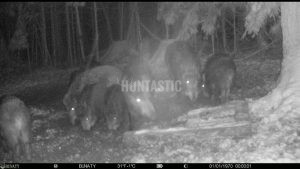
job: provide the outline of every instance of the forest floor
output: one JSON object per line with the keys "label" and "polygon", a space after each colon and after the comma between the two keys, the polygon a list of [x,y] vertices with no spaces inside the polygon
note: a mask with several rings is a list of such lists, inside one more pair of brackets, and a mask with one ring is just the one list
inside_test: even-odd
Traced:
{"label": "forest floor", "polygon": [[[102,163],[135,162],[152,162],[156,163],[161,162],[177,163],[196,162],[300,162],[300,131],[291,129],[289,133],[284,130],[278,130],[267,132],[258,132],[261,125],[259,121],[251,121],[250,129],[252,134],[248,134],[239,136],[230,134],[226,135],[217,135],[223,131],[231,131],[231,129],[204,129],[183,134],[179,132],[167,132],[170,134],[158,134],[142,136],[138,141],[125,137],[128,133],[121,135],[107,131],[101,121],[96,124],[95,128],[88,132],[82,130],[79,126],[72,126],[68,119],[67,113],[62,102],[63,97],[67,90],[67,86],[68,80],[71,70],[41,70],[3,84],[0,87],[0,95],[7,94],[14,94],[22,99],[28,106],[31,110],[33,136],[31,141],[32,151],[32,160],[29,162],[77,162],[98,162]],[[280,71],[281,60],[269,51],[268,55],[262,54],[259,56],[244,60],[236,61],[237,67],[237,73],[236,78],[232,92],[230,96],[231,100],[246,100],[250,102],[265,95],[273,89],[276,85],[276,81]],[[6,154],[0,151],[0,157],[3,157],[3,161],[7,162],[11,161]],[[129,135],[136,135],[139,131],[129,133]],[[199,103],[199,108],[203,108],[201,103]],[[208,109],[212,107],[203,106]]]}

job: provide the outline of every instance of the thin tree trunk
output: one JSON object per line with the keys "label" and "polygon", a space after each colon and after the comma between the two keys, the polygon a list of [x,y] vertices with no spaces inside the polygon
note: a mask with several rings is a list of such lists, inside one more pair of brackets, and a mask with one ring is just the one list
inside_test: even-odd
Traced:
{"label": "thin tree trunk", "polygon": [[[38,42],[37,37],[37,31],[36,29],[35,36],[35,51],[36,59],[37,61],[39,57],[38,56],[37,50],[38,52],[37,46]],[[39,62],[38,63],[39,65]]]}
{"label": "thin tree trunk", "polygon": [[69,8],[71,9],[71,25],[70,29],[71,27],[72,38],[71,36],[72,40],[72,45],[73,59],[75,66],[78,62],[78,56],[76,50],[77,49],[76,42],[76,26],[74,26],[74,15],[73,8]]}
{"label": "thin tree trunk", "polygon": [[84,49],[83,44],[82,33],[80,21],[78,6],[75,6],[76,19],[77,23],[77,27],[79,39],[80,49],[81,56],[83,61],[85,61]]}
{"label": "thin tree trunk", "polygon": [[135,38],[134,36],[136,35],[135,32],[136,31],[135,28],[136,28],[134,24],[135,22],[136,17],[135,19],[134,5],[132,2],[129,6],[131,12],[130,13],[130,22],[128,28],[126,40],[133,41],[134,37]]}
{"label": "thin tree trunk", "polygon": [[26,49],[27,53],[28,61],[28,67],[30,73],[31,71],[31,64],[30,55],[29,48]]}
{"label": "thin tree trunk", "polygon": [[55,25],[56,43],[57,51],[56,49],[56,54],[57,56],[54,63],[54,66],[61,66],[65,63],[66,63],[68,59],[67,58],[68,53],[67,49],[67,45],[65,44],[64,39],[67,39],[66,32],[62,32],[63,25],[67,24],[63,17],[59,12],[60,11],[60,7],[63,7],[64,3],[57,3],[55,7],[56,12],[55,19],[56,23]]}
{"label": "thin tree trunk", "polygon": [[119,29],[120,33],[119,31],[120,35],[120,40],[123,40],[123,30],[124,24],[123,26],[124,14],[124,2],[120,2],[119,12],[120,14],[119,19],[120,17],[120,31]]}
{"label": "thin tree trunk", "polygon": [[[94,3],[94,7],[95,23],[95,35],[96,37],[95,44],[96,42],[95,47],[96,47],[95,50],[96,50],[95,52],[96,56],[95,56],[96,58],[99,57],[99,38],[98,23],[98,16],[97,5],[95,1]],[[91,63],[93,59],[94,58],[92,58],[89,64],[91,64]]]}
{"label": "thin tree trunk", "polygon": [[169,25],[165,23],[166,34],[165,38],[168,39],[169,39]]}
{"label": "thin tree trunk", "polygon": [[32,31],[33,32],[31,36],[30,37],[30,42],[31,42],[29,47],[30,49],[30,56],[32,56],[32,61],[34,65],[35,59],[34,61],[33,49],[33,45],[34,31],[34,27]]}
{"label": "thin tree trunk", "polygon": [[96,2],[93,3],[94,16],[95,36],[92,49],[88,59],[89,59],[86,65],[85,70],[87,70],[90,66],[92,62],[94,57],[98,57],[99,56],[98,41],[99,37],[98,28],[98,24],[97,9]]}
{"label": "thin tree trunk", "polygon": [[66,18],[67,30],[67,41],[68,55],[68,59],[70,62],[72,66],[73,64],[73,59],[71,45],[71,40],[70,29],[70,25],[69,12],[69,8],[67,4],[65,2],[65,14]]}
{"label": "thin tree trunk", "polygon": [[138,3],[136,2],[134,6],[135,15],[136,19],[137,34],[137,41],[138,43],[136,44],[140,44],[142,38],[141,35],[142,37],[141,33],[140,24],[140,19],[138,9]]}
{"label": "thin tree trunk", "polygon": [[45,59],[45,64],[47,64],[49,60],[50,56],[48,48],[48,46],[46,38],[47,37],[46,30],[45,12],[44,8],[45,8],[43,3],[41,3],[41,12],[42,16],[41,17],[42,21],[41,25],[42,29],[41,28],[41,33],[43,48],[43,55]]}
{"label": "thin tree trunk", "polygon": [[233,28],[234,42],[234,53],[238,52],[237,51],[237,42],[236,27],[236,11],[234,6],[233,8]]}
{"label": "thin tree trunk", "polygon": [[61,36],[59,29],[60,27],[60,18],[57,16],[60,15],[56,12],[58,12],[57,5],[59,4],[55,3],[54,6],[54,10],[53,8],[54,12],[54,26],[55,40],[54,38],[55,42],[55,46],[56,50],[55,51],[56,57],[53,57],[53,64],[55,68],[58,64],[60,60],[59,59],[60,56],[63,56],[62,51]]}
{"label": "thin tree trunk", "polygon": [[[130,11],[130,19],[127,32],[126,39],[127,40],[129,40],[130,34],[130,33],[132,30],[133,19],[134,19],[133,11],[130,9],[131,13]],[[131,6],[128,7],[131,8]]]}
{"label": "thin tree trunk", "polygon": [[196,50],[198,45],[196,44],[198,44],[197,41],[197,35],[193,36],[192,37],[192,41],[193,49]]}
{"label": "thin tree trunk", "polygon": [[37,41],[36,40],[37,29],[35,27],[34,33],[33,46],[33,53],[35,57],[36,65],[38,65],[38,60],[36,50],[37,46],[36,48]]}
{"label": "thin tree trunk", "polygon": [[107,11],[103,3],[100,3],[100,5],[102,9],[105,19],[107,26],[110,43],[109,41],[110,45],[111,44],[113,40],[112,34],[112,30],[111,25],[109,21],[109,19]]}
{"label": "thin tree trunk", "polygon": [[222,16],[222,33],[223,45],[223,49],[227,54],[227,41],[226,36],[227,38],[226,33],[225,18],[225,10],[222,12],[224,12]]}
{"label": "thin tree trunk", "polygon": [[30,56],[32,56],[32,61],[34,65],[35,63],[35,57],[33,52],[34,46],[34,36],[35,28],[33,27],[32,31],[32,35],[30,37],[30,43],[31,41],[30,46]]}
{"label": "thin tree trunk", "polygon": [[214,38],[215,33],[214,32],[211,36],[212,46],[212,53],[215,54],[215,38],[214,40],[215,36]]}
{"label": "thin tree trunk", "polygon": [[56,57],[56,43],[55,28],[55,18],[54,14],[55,16],[54,11],[55,13],[54,7],[55,9],[54,5],[54,3],[51,7],[51,11],[50,9],[51,15],[51,35],[52,39],[51,37],[52,41],[52,57],[54,61]]}
{"label": "thin tree trunk", "polygon": [[220,48],[220,46],[219,33],[217,29],[215,32],[215,39],[216,37],[215,42],[215,51],[219,50]]}

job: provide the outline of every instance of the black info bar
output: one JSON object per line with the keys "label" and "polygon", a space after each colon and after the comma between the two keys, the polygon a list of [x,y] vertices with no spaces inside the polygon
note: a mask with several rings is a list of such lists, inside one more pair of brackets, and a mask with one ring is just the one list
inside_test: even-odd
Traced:
{"label": "black info bar", "polygon": [[107,169],[111,168],[116,169],[145,169],[149,168],[150,169],[174,169],[178,168],[183,169],[200,169],[198,168],[205,169],[214,169],[212,168],[225,169],[235,168],[244,169],[257,168],[274,167],[295,168],[300,166],[299,163],[243,163],[0,163],[0,169],[16,169],[29,168],[34,169],[32,168],[49,169],[62,169],[66,168],[83,169],[93,169],[100,168]]}

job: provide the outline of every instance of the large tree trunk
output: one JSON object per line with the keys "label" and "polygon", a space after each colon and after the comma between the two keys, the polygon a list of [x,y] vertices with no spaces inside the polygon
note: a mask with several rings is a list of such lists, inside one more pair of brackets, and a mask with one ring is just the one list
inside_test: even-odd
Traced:
{"label": "large tree trunk", "polygon": [[[281,118],[290,119],[294,119],[299,118],[300,106],[300,71],[299,67],[300,63],[300,23],[297,21],[300,17],[300,3],[293,2],[293,3],[287,2],[289,3],[281,3],[281,22],[283,37],[283,58],[282,65],[281,74],[279,78],[279,83],[275,89],[268,95],[264,97],[259,101],[254,103],[252,107],[254,112],[258,112],[257,115],[264,117],[268,123],[275,122]],[[266,113],[262,113],[261,108],[264,108]]]}

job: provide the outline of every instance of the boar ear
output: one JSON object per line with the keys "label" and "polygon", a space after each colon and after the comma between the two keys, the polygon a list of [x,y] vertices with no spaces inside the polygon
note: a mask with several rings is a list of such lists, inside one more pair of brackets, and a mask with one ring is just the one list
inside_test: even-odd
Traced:
{"label": "boar ear", "polygon": [[64,105],[65,105],[69,104],[67,103],[70,102],[70,97],[68,93],[64,96],[63,101]]}

